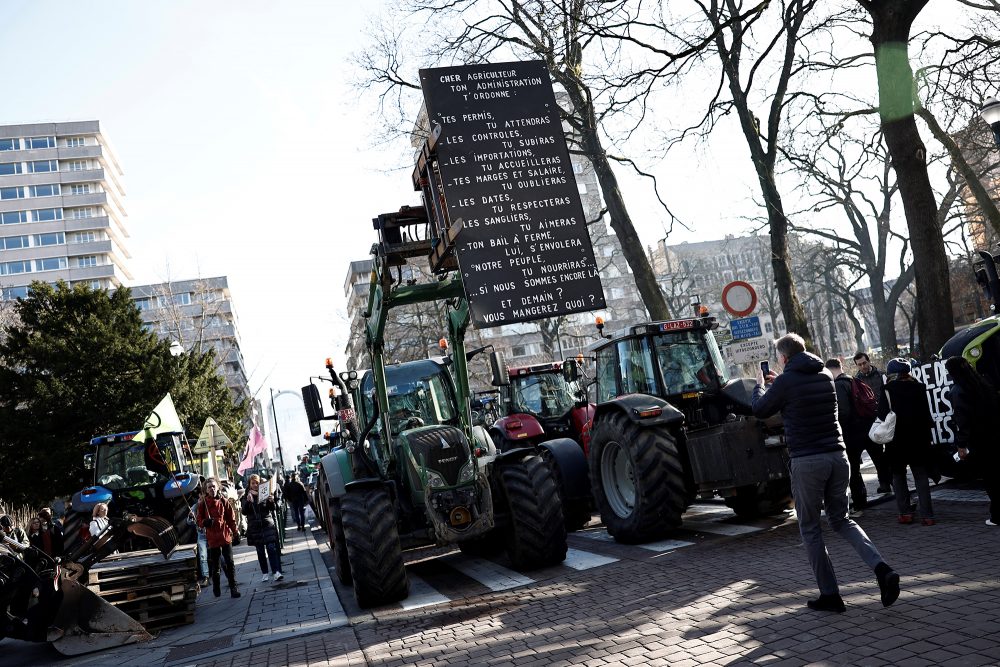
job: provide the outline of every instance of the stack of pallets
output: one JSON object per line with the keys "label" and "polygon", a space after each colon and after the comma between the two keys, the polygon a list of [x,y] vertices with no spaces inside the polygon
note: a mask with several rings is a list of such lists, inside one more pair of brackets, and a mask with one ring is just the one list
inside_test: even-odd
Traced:
{"label": "stack of pallets", "polygon": [[197,577],[197,554],[195,545],[179,545],[167,560],[156,549],[111,555],[89,569],[88,588],[142,624],[150,631],[193,623],[198,590]]}

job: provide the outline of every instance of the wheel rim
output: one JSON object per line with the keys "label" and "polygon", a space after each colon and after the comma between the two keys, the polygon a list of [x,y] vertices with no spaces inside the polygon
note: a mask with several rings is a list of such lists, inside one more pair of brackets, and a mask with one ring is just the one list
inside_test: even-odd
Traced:
{"label": "wheel rim", "polygon": [[613,512],[621,518],[627,518],[634,512],[636,495],[634,476],[631,460],[625,448],[615,441],[610,441],[604,446],[601,456],[601,476],[606,499]]}

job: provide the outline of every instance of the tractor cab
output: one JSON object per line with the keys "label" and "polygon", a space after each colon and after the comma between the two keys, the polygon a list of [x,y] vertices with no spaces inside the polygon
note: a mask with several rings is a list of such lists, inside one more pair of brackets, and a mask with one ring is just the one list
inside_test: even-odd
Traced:
{"label": "tractor cab", "polygon": [[561,363],[543,363],[530,366],[509,368],[509,385],[499,387],[501,417],[496,421],[492,430],[493,437],[501,449],[508,449],[524,442],[535,444],[555,438],[568,437],[582,444],[584,428],[592,416],[593,408],[587,401],[586,392],[580,380],[566,376]]}

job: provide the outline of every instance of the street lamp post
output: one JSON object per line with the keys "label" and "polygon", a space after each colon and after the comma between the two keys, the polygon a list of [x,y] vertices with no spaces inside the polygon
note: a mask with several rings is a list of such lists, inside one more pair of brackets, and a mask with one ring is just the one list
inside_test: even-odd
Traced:
{"label": "street lamp post", "polygon": [[275,394],[273,388],[269,388],[271,396],[272,415],[274,419],[275,427],[275,433],[279,458],[282,473],[283,475],[285,469],[284,467],[283,454],[281,444],[278,422],[275,405]]}
{"label": "street lamp post", "polygon": [[995,143],[1000,149],[1000,100],[994,97],[990,97],[985,102],[981,110],[981,115],[983,119],[992,130]]}

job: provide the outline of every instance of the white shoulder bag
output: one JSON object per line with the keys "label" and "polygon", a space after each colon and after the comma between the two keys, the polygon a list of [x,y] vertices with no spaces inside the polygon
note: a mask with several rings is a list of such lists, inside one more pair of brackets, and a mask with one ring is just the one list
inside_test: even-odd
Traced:
{"label": "white shoulder bag", "polygon": [[891,442],[894,438],[897,417],[891,406],[891,397],[886,390],[886,398],[889,405],[890,409],[884,420],[880,418],[876,418],[868,434],[871,441],[880,444],[885,444]]}

